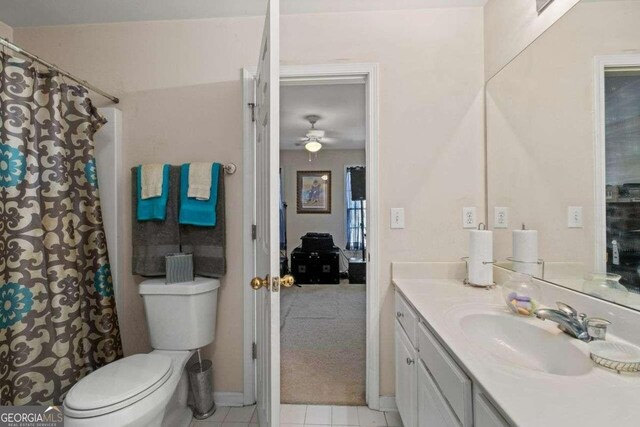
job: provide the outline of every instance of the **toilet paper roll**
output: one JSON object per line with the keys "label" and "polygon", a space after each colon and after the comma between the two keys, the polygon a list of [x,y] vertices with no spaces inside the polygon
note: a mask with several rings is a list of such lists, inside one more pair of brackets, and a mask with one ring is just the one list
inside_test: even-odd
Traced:
{"label": "toilet paper roll", "polygon": [[493,236],[491,231],[483,230],[471,230],[469,238],[469,257],[468,261],[469,277],[469,282],[476,285],[489,285],[493,284],[493,264],[490,263],[493,261]]}
{"label": "toilet paper roll", "polygon": [[513,259],[520,262],[514,262],[514,269],[519,272],[535,276],[538,276],[539,267],[537,263],[539,259],[538,246],[538,230],[513,230],[512,236],[513,240]]}

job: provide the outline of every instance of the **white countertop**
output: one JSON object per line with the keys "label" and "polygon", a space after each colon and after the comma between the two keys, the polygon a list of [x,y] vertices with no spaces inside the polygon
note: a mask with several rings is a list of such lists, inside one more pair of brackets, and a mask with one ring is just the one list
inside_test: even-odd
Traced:
{"label": "white countertop", "polygon": [[[490,290],[465,287],[460,280],[448,279],[393,279],[396,287],[446,346],[451,354],[463,368],[487,393],[514,425],[521,427],[550,427],[554,426],[573,427],[611,427],[640,426],[640,375],[618,374],[595,366],[588,373],[578,376],[564,376],[535,371],[503,363],[466,338],[452,314],[464,304],[485,305],[488,310],[507,310],[503,302],[500,287]],[[562,334],[552,321],[543,322],[534,318],[521,318],[526,322],[531,322],[553,334]],[[587,344],[566,335],[567,339],[589,357]]]}

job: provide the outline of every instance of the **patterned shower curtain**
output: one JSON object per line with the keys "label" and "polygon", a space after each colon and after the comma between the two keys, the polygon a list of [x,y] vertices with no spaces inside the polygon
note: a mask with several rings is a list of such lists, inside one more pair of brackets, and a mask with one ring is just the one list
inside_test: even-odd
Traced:
{"label": "patterned shower curtain", "polygon": [[68,85],[60,75],[38,72],[32,62],[0,53],[0,376],[0,404],[5,405],[43,405],[60,404],[65,393],[79,380],[90,372],[121,357],[122,350],[99,198],[93,142],[93,135],[104,122],[92,104],[84,87]]}

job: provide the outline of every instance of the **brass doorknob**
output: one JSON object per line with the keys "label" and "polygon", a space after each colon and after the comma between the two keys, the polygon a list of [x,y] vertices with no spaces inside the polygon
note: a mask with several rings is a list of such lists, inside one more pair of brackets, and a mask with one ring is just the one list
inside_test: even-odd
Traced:
{"label": "brass doorknob", "polygon": [[270,276],[268,275],[263,279],[259,277],[255,277],[251,280],[250,285],[252,289],[257,291],[263,287],[268,289],[270,282]]}
{"label": "brass doorknob", "polygon": [[280,283],[282,287],[288,288],[292,287],[295,283],[295,280],[293,276],[291,275],[285,275],[280,279]]}
{"label": "brass doorknob", "polygon": [[[268,289],[271,281],[269,274],[263,279],[259,277],[255,277],[251,280],[250,284],[251,288],[257,291],[263,287]],[[295,280],[293,276],[289,275],[286,275],[279,279],[279,285],[283,287],[290,288],[295,284]],[[278,284],[276,283],[273,285],[275,286],[274,291],[278,292]]]}

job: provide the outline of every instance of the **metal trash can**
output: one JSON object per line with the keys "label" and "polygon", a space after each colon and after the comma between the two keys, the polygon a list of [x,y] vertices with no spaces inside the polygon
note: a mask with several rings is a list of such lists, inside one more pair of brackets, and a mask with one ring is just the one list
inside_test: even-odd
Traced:
{"label": "metal trash can", "polygon": [[212,362],[209,360],[203,360],[200,362],[195,362],[188,367],[189,380],[193,398],[193,416],[197,419],[204,419],[210,417],[216,410],[213,393],[213,375]]}

